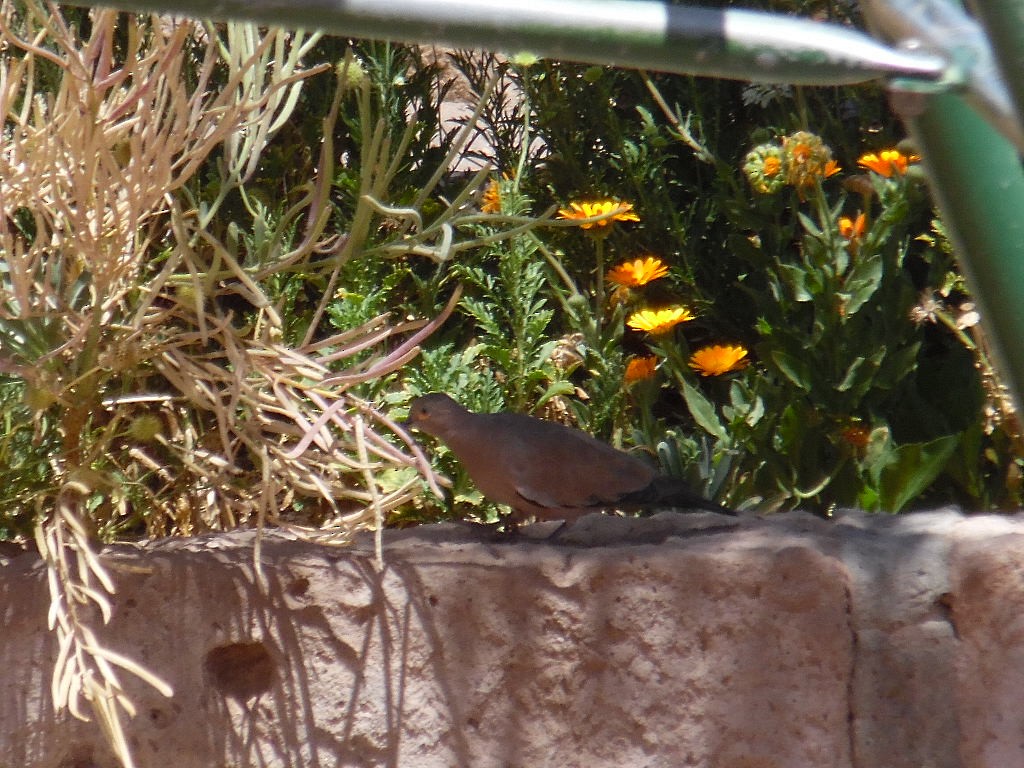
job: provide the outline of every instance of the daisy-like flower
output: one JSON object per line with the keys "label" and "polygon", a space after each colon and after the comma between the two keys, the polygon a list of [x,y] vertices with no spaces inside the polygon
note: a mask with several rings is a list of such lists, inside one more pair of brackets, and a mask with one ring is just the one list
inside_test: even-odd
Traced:
{"label": "daisy-like flower", "polygon": [[500,182],[496,179],[492,179],[487,186],[483,193],[480,208],[483,213],[490,214],[496,214],[501,213],[501,195]]}
{"label": "daisy-like flower", "polygon": [[909,164],[918,162],[920,157],[912,154],[906,155],[895,149],[881,151],[877,153],[866,153],[857,160],[859,165],[887,178],[897,175],[901,176],[906,174]]}
{"label": "daisy-like flower", "polygon": [[633,357],[628,361],[624,376],[624,380],[627,385],[635,382],[652,378],[655,374],[658,358],[654,356],[645,356],[641,357]]}
{"label": "daisy-like flower", "polygon": [[747,360],[748,350],[741,345],[713,345],[700,348],[692,354],[688,365],[702,376],[719,376],[732,371],[740,370],[749,364],[749,360]]}
{"label": "daisy-like flower", "polygon": [[799,190],[813,186],[818,179],[832,176],[841,169],[832,158],[831,151],[818,135],[805,131],[798,131],[783,139],[783,149],[785,157],[786,181]]}
{"label": "daisy-like flower", "polygon": [[633,211],[633,204],[609,200],[590,202],[571,202],[568,209],[559,209],[558,214],[559,218],[569,220],[581,220],[599,216],[606,217],[598,221],[584,223],[580,224],[581,228],[585,229],[609,227],[614,221],[639,221],[639,215]]}
{"label": "daisy-like flower", "polygon": [[866,226],[866,217],[865,213],[861,212],[853,219],[843,216],[838,219],[838,226],[840,234],[842,237],[852,242],[857,242],[863,237]]}
{"label": "daisy-like flower", "polygon": [[368,77],[366,71],[361,62],[357,58],[353,58],[347,61],[343,60],[337,63],[336,68],[337,74],[344,79],[346,87],[352,89],[359,88]]}
{"label": "daisy-like flower", "polygon": [[627,318],[627,325],[634,330],[643,331],[656,336],[667,332],[677,325],[694,319],[694,315],[686,307],[673,307],[659,310],[641,310],[634,313]]}
{"label": "daisy-like flower", "polygon": [[833,158],[830,148],[826,146],[820,137],[807,131],[800,131],[783,138],[781,146],[771,143],[759,145],[749,152],[744,161],[743,169],[754,191],[767,194],[777,192],[787,183],[801,191],[812,186],[820,179],[828,178],[840,172],[841,168]]}
{"label": "daisy-like flower", "polygon": [[522,51],[512,56],[510,60],[515,66],[526,69],[539,63],[542,59],[534,53],[526,51]]}
{"label": "daisy-like flower", "polygon": [[783,169],[782,148],[775,144],[769,143],[757,146],[747,154],[744,161],[743,170],[747,177],[750,184],[755,191],[764,194],[770,194],[778,191],[787,183]]}
{"label": "daisy-like flower", "polygon": [[607,272],[606,277],[608,281],[624,287],[639,287],[665,276],[668,272],[668,267],[659,259],[655,257],[646,257],[623,263],[618,265]]}

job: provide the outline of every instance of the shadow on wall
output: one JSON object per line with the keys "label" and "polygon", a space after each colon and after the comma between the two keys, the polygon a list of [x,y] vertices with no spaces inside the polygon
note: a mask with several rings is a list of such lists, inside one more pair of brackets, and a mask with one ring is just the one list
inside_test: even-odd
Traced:
{"label": "shadow on wall", "polygon": [[[792,514],[709,527],[702,515],[673,515],[634,521],[604,517],[595,523],[617,543],[496,542],[454,525],[387,533],[386,568],[378,574],[368,547],[341,548],[302,543],[269,533],[263,544],[263,587],[252,569],[252,531],[106,550],[106,564],[119,580],[114,619],[98,633],[103,644],[142,663],[174,687],[170,700],[123,672],[120,676],[139,713],[125,727],[139,767],[320,766],[693,766],[763,768],[868,766],[959,766],[957,709],[929,688],[929,680],[945,690],[958,686],[953,654],[964,647],[949,620],[953,613],[969,615],[948,575],[949,540],[935,517],[866,518],[864,526]],[[53,713],[49,679],[57,648],[46,628],[46,574],[33,555],[22,555],[0,570],[4,640],[0,651],[0,765],[64,768],[116,767],[96,726]],[[950,513],[948,526],[967,523]]]}

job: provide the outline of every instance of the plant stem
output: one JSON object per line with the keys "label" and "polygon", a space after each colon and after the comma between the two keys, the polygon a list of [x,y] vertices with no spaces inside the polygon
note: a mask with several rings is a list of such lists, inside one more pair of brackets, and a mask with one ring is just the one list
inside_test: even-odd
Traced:
{"label": "plant stem", "polygon": [[551,252],[535,233],[529,232],[539,250],[562,281],[572,296],[578,296],[579,292],[574,281],[565,269],[560,260],[555,254]]}
{"label": "plant stem", "polygon": [[525,169],[529,154],[529,148],[531,141],[531,105],[529,97],[529,90],[524,86],[521,88],[523,97],[523,132],[520,151],[520,155],[513,182],[513,188],[516,193],[519,193],[520,187],[520,181]]}

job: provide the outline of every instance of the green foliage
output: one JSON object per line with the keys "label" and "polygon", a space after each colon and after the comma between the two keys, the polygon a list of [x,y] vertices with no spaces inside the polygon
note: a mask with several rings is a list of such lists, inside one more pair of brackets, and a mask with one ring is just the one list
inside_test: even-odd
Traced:
{"label": "green foliage", "polygon": [[542,293],[547,281],[544,265],[537,258],[536,241],[528,237],[519,237],[500,247],[491,249],[488,260],[496,262],[493,273],[484,265],[461,265],[453,272],[477,295],[466,295],[460,306],[475,324],[482,354],[486,357],[490,373],[503,384],[505,407],[521,411],[541,406],[552,397],[573,390],[566,383],[563,372],[552,361],[552,354],[559,340],[550,338],[550,325],[555,313]]}
{"label": "green foliage", "polygon": [[[465,516],[492,522],[497,516],[442,445],[430,445],[433,461],[452,480],[446,494],[394,422],[415,395],[445,390],[478,412],[511,409],[557,419],[648,455],[662,468],[732,506],[766,511],[799,507],[827,514],[838,504],[890,512],[946,501],[979,509],[1020,506],[1024,447],[1015,414],[989,362],[978,319],[910,153],[859,157],[895,147],[900,134],[879,87],[805,88],[745,84],[461,52],[441,58],[415,47],[38,5],[15,2],[0,34],[4,59],[0,245],[0,539],[36,540],[49,572],[50,613],[64,661],[54,675],[55,707],[81,711],[88,700],[118,756],[130,763],[120,715],[132,708],[82,617],[109,613],[113,584],[91,542],[286,521],[350,532],[374,524],[378,512],[394,525]],[[853,6],[801,1],[792,10],[856,23]],[[467,105],[463,118],[442,125],[442,106],[456,95]],[[170,696],[166,684],[121,655],[124,668]],[[577,213],[607,210],[606,221]]]}
{"label": "green foliage", "polygon": [[[637,447],[668,470],[732,505],[770,510],[800,506],[825,513],[838,504],[890,511],[947,500],[975,507],[1012,506],[1019,500],[1020,442],[972,321],[967,292],[915,168],[888,176],[856,166],[860,155],[896,146],[900,131],[877,86],[823,89],[745,84],[461,52],[439,58],[411,46],[317,38],[303,42],[303,88],[291,91],[288,119],[265,104],[263,146],[226,144],[159,201],[174,200],[174,216],[157,224],[138,285],[163,274],[171,330],[189,327],[179,304],[244,336],[266,334],[288,348],[312,347],[358,328],[369,332],[439,314],[458,285],[463,292],[453,316],[400,368],[353,383],[352,394],[400,413],[412,395],[448,390],[473,410],[509,409],[562,419],[623,447]],[[61,403],[26,406],[35,394],[79,392],[89,385],[106,398],[161,386],[149,350],[112,375],[95,352],[114,337],[87,336],[92,357],[47,358],[68,334],[62,320],[49,312],[0,321],[3,349],[23,367],[3,381],[0,409],[7,426],[0,453],[8,469],[0,536],[29,530],[28,506],[14,504],[54,477],[47,451],[64,450]],[[85,444],[114,446],[89,466],[102,476],[103,535],[154,527],[155,495],[172,490],[127,455],[134,447],[160,464],[173,459],[169,448],[139,443],[125,431],[144,412],[131,407],[112,420],[96,398],[76,418]],[[441,446],[430,446],[440,468],[454,480],[453,507],[427,493],[408,506],[405,521],[465,514],[494,517]],[[641,219],[585,230],[553,214],[570,201],[630,202]],[[93,287],[88,271],[51,271],[62,305],[82,311]],[[606,281],[609,268],[649,256],[669,267],[666,276],[625,286]],[[686,307],[696,318],[647,333],[626,324],[641,311]],[[742,348],[746,355],[704,376],[694,355],[718,344]],[[215,441],[208,415],[188,409],[175,411],[179,432]],[[329,365],[370,368],[381,350],[368,343]],[[463,124],[440,125],[441,106],[456,95],[468,102]],[[195,84],[203,61],[200,44],[191,39],[183,79]],[[652,355],[658,364],[652,378],[626,381],[628,366]],[[35,239],[36,218],[22,208],[9,217],[24,238]],[[31,381],[20,372],[41,357],[63,367]],[[850,7],[801,3],[797,11],[846,18]],[[122,317],[139,318],[144,291],[128,287]],[[59,73],[41,61],[35,89],[53,91]],[[237,62],[211,70],[210,84],[227,88]],[[764,162],[773,156],[788,162],[776,176]],[[246,467],[257,460],[247,447],[236,458]],[[313,514],[310,500],[294,499],[294,508]],[[479,133],[491,148],[465,143]],[[844,170],[824,172],[827,158]],[[190,269],[167,267],[185,257]],[[494,170],[466,171],[488,161]]]}
{"label": "green foliage", "polygon": [[0,375],[0,466],[5,467],[6,482],[0,485],[0,540],[30,535],[39,511],[35,508],[34,499],[52,483],[53,474],[48,458],[58,450],[59,440],[46,412],[51,398],[44,392],[32,388],[23,381]]}

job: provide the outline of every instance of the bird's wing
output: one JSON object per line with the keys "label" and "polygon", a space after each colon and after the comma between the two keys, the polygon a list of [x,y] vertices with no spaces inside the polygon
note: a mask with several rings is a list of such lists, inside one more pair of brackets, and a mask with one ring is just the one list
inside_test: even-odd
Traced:
{"label": "bird's wing", "polygon": [[[508,478],[518,495],[532,504],[549,509],[600,508],[615,504],[621,497],[646,487],[655,475],[654,470],[637,458],[616,450],[584,433],[557,424],[519,417],[504,419],[499,431],[505,437],[501,456]],[[510,417],[515,414],[501,414]]]}

